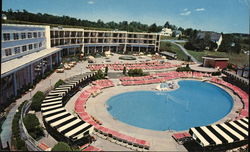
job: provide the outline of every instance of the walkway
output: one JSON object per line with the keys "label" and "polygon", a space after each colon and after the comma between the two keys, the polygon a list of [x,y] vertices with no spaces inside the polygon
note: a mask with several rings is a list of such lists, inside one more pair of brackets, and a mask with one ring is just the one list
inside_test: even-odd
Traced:
{"label": "walkway", "polygon": [[176,45],[188,56],[190,56],[192,61],[198,64],[201,64],[201,62],[200,62],[196,59],[190,54],[188,52],[183,46],[177,43],[177,42],[181,42],[178,40],[165,40],[172,43]]}
{"label": "walkway", "polygon": [[2,130],[1,135],[2,144],[3,148],[7,147],[7,143],[8,141],[11,146],[12,127],[12,121],[16,112],[16,111],[20,104],[26,100],[30,100],[33,95],[38,91],[40,91],[44,92],[48,90],[53,87],[56,82],[60,79],[62,79],[62,80],[73,76],[83,72],[88,72],[90,71],[86,69],[87,62],[83,62],[81,63],[77,63],[77,65],[70,70],[67,70],[63,73],[55,73],[55,72],[45,79],[40,81],[36,86],[31,92],[31,93],[28,92],[19,99],[14,103],[12,104],[14,105],[8,114],[6,119],[2,126]]}

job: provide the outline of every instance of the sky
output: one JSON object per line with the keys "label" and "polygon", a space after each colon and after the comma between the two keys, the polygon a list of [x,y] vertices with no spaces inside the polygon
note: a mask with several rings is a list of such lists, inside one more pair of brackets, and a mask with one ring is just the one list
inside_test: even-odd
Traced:
{"label": "sky", "polygon": [[64,15],[80,19],[84,19],[92,21],[96,21],[100,19],[105,22],[113,21],[117,22],[124,21],[138,21],[142,23],[150,25],[154,23],[158,25],[164,25],[166,21],[168,21],[178,27],[198,29],[208,31],[213,31],[227,33],[249,33],[250,7],[250,0],[2,0],[2,9],[7,10],[11,8],[14,10],[26,10],[33,13],[46,13],[60,16]]}

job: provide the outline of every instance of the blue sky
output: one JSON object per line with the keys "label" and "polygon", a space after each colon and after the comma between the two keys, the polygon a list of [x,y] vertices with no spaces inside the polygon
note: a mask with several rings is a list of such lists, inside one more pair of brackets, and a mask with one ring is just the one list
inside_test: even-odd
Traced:
{"label": "blue sky", "polygon": [[94,21],[100,19],[106,22],[113,21],[117,22],[126,20],[127,21],[140,21],[141,23],[150,24],[156,23],[158,25],[163,25],[167,20],[172,24],[186,28],[192,28],[204,30],[228,33],[236,32],[239,33],[249,33],[249,0],[2,0],[3,10],[11,8],[14,10],[20,10],[25,9],[30,12],[37,13],[45,13],[62,16],[63,15]]}

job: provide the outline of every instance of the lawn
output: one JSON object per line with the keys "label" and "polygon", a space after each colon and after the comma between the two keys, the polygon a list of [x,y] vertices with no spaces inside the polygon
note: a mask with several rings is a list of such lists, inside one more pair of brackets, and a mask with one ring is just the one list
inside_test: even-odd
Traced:
{"label": "lawn", "polygon": [[177,59],[186,61],[187,59],[186,53],[185,55],[184,52],[177,46],[169,42],[163,42],[165,41],[161,42],[160,49],[161,51],[165,51],[174,52],[177,54]]}
{"label": "lawn", "polygon": [[[229,62],[233,64],[235,64],[241,66],[246,65],[244,64],[249,64],[249,56],[246,56],[248,55],[242,53],[240,54],[233,53],[219,52],[210,51],[198,52],[190,50],[187,50],[191,55],[199,61],[202,62],[202,57],[207,55],[214,56],[225,57],[229,57]],[[185,43],[178,43],[181,44],[183,47]]]}

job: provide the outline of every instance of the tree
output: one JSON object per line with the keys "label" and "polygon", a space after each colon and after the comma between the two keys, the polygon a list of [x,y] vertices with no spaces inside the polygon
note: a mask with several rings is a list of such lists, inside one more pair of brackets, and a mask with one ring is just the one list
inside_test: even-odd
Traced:
{"label": "tree", "polygon": [[126,71],[127,73],[126,68],[124,65],[123,70],[123,74],[126,75]]}
{"label": "tree", "polygon": [[109,75],[108,74],[108,66],[106,66],[105,69],[105,76]]}
{"label": "tree", "polygon": [[54,88],[56,88],[63,84],[64,84],[66,83],[62,80],[60,79],[55,83]]}
{"label": "tree", "polygon": [[154,22],[154,24],[150,25],[148,29],[148,32],[157,32],[157,26]]}
{"label": "tree", "polygon": [[165,24],[164,23],[164,28],[170,28],[171,26],[169,22],[167,20]]}
{"label": "tree", "polygon": [[63,142],[60,142],[56,144],[51,150],[52,151],[72,151],[72,150],[68,144]]}
{"label": "tree", "polygon": [[41,110],[41,104],[45,97],[44,93],[40,91],[35,92],[37,93],[32,97],[32,102],[30,108],[31,106],[31,109],[36,111],[36,112]]}
{"label": "tree", "polygon": [[28,114],[24,117],[23,121],[26,128],[29,134],[35,139],[37,139],[44,135],[42,128],[41,129],[39,121],[35,114]]}

